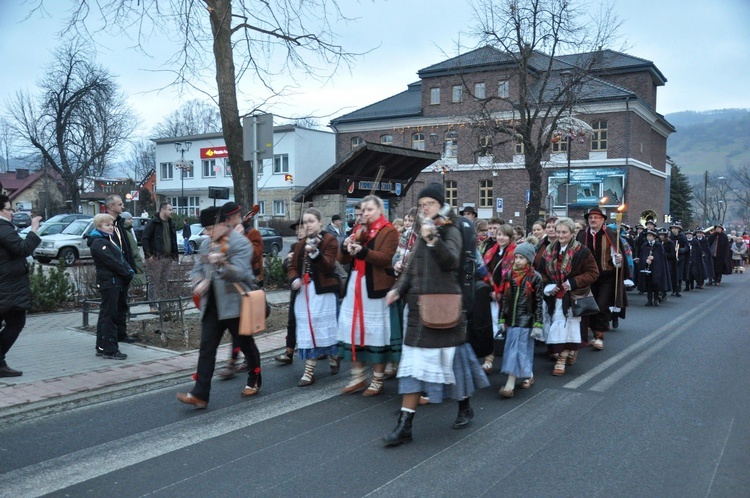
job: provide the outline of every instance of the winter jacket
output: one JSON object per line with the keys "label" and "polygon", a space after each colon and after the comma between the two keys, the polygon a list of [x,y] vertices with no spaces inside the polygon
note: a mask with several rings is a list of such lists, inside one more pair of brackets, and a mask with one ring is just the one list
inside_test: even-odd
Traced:
{"label": "winter jacket", "polygon": [[397,291],[408,306],[408,312],[404,344],[414,347],[427,348],[439,348],[457,346],[466,343],[466,324],[463,318],[455,328],[435,330],[422,325],[419,315],[419,296],[429,294],[462,294],[458,276],[463,239],[460,229],[451,222],[438,227],[438,237],[432,247],[428,246],[422,237],[418,238],[413,248],[409,264],[396,286]]}
{"label": "winter jacket", "polygon": [[387,225],[380,230],[374,238],[363,245],[361,251],[351,258],[354,259],[363,259],[365,263],[365,281],[367,289],[367,294],[370,299],[384,298],[395,282],[395,275],[392,265],[392,260],[399,244],[399,235],[397,229],[391,225]]}
{"label": "winter jacket", "polygon": [[288,274],[290,285],[296,278],[303,278],[306,270],[309,271],[310,277],[314,285],[316,294],[335,293],[340,292],[340,281],[335,269],[338,252],[338,240],[328,232],[324,232],[318,246],[318,253],[314,258],[310,258],[309,267],[306,268],[305,261],[306,257],[304,240],[300,243],[295,244],[295,249],[288,268]]}
{"label": "winter jacket", "polygon": [[31,308],[32,302],[29,279],[29,269],[26,258],[32,254],[36,247],[40,244],[41,240],[35,232],[29,232],[26,239],[22,239],[18,234],[14,225],[4,218],[0,218],[0,314],[12,310],[27,310]]}
{"label": "winter jacket", "polygon": [[125,260],[122,250],[116,244],[109,239],[111,238],[95,229],[89,233],[87,240],[96,268],[96,283],[98,288],[103,289],[129,284],[133,277],[134,271]]}
{"label": "winter jacket", "polygon": [[168,225],[171,236],[171,243],[169,248],[164,247],[163,222],[157,213],[151,220],[144,229],[142,237],[142,244],[145,258],[148,259],[152,257],[161,258],[171,258],[174,260],[178,260],[178,251],[175,225],[171,218],[167,220]]}
{"label": "winter jacket", "polygon": [[[639,265],[638,267],[641,272],[638,279],[638,290],[643,292],[662,291],[671,291],[671,281],[667,256],[664,247],[660,241],[655,240],[652,246],[648,241],[641,246],[641,250],[639,256]],[[649,264],[646,259],[650,256],[653,256],[653,261]],[[649,274],[643,273],[643,269],[652,272]],[[674,247],[670,250],[674,255]],[[646,276],[650,274],[650,279]],[[670,246],[673,243],[669,242]]]}
{"label": "winter jacket", "polygon": [[543,284],[541,275],[534,270],[523,278],[519,287],[516,282],[511,271],[504,280],[509,284],[505,288],[502,299],[502,323],[509,327],[531,328],[535,326],[541,327],[543,322]]}

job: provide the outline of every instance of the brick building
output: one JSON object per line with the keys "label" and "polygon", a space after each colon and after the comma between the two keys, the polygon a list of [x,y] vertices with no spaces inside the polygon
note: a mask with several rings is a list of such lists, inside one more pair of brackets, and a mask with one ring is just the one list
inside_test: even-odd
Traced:
{"label": "brick building", "polygon": [[[592,68],[577,91],[571,107],[572,116],[590,125],[592,130],[582,143],[571,141],[569,158],[566,140],[551,144],[542,161],[543,171],[541,197],[546,200],[540,213],[526,213],[530,184],[521,144],[510,141],[493,143],[480,129],[477,118],[483,100],[493,96],[512,98],[519,93],[517,80],[510,76],[515,69],[512,59],[491,47],[483,47],[419,70],[419,81],[409,84],[406,91],[332,120],[331,126],[336,133],[336,157],[337,161],[365,142],[384,144],[441,153],[442,159],[424,170],[399,204],[399,215],[416,203],[416,195],[424,184],[435,181],[444,183],[447,199],[457,210],[465,206],[474,206],[482,218],[499,216],[516,224],[525,224],[550,213],[565,214],[566,206],[559,186],[566,183],[570,172],[570,183],[577,187],[577,197],[568,207],[571,216],[579,216],[606,197],[603,207],[614,216],[615,208],[624,201],[628,207],[623,220],[636,223],[644,211],[653,210],[660,216],[667,214],[669,181],[666,151],[667,138],[675,129],[656,110],[658,88],[667,82],[653,62],[610,50],[556,57],[551,65],[558,78],[564,77],[566,70],[578,68],[585,59]],[[491,119],[512,121],[514,114],[506,101],[499,99]]]}

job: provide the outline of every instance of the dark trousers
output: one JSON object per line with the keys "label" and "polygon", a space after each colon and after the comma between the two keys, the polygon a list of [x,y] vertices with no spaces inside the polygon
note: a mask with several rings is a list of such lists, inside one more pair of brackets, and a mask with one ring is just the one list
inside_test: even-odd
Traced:
{"label": "dark trousers", "polygon": [[[599,279],[591,285],[591,291],[594,296],[600,311],[596,314],[583,317],[581,321],[583,326],[589,328],[595,332],[605,332],[609,330],[609,323],[611,320],[611,312],[610,307],[614,301],[614,293],[616,281],[614,272],[607,272],[600,275]],[[588,331],[585,335],[588,336]]]}
{"label": "dark trousers", "polygon": [[7,354],[17,339],[25,325],[26,317],[26,311],[17,309],[15,310],[10,310],[0,314],[0,324],[2,327],[0,330],[0,368],[7,365],[5,359]]}
{"label": "dark trousers", "polygon": [[286,341],[286,347],[292,350],[296,347],[296,319],[294,311],[296,297],[298,292],[293,290],[290,294],[290,298],[288,314],[287,330]]}
{"label": "dark trousers", "polygon": [[204,315],[202,321],[201,339],[198,363],[196,384],[191,392],[195,397],[209,402],[211,383],[215,368],[217,351],[224,333],[228,330],[240,348],[248,364],[248,377],[247,386],[260,386],[261,382],[260,365],[260,354],[252,336],[239,336],[239,318],[219,320],[215,307],[209,306]]}
{"label": "dark trousers", "polygon": [[101,302],[99,316],[97,323],[97,335],[96,346],[103,349],[105,353],[113,353],[118,351],[118,341],[127,338],[127,314],[128,310],[127,297],[127,286],[116,285],[108,288],[100,289]]}

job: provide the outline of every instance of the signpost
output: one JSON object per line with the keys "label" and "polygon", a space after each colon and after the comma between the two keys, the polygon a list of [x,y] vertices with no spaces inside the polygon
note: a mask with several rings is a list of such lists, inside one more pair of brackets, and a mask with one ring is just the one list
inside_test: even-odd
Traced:
{"label": "signpost", "polygon": [[[273,159],[273,114],[266,113],[243,118],[243,159],[246,161],[252,161],[253,187],[253,197],[252,202],[257,204],[258,192],[259,170],[259,161],[266,159]],[[257,230],[258,224],[258,217],[253,217],[254,226]]]}
{"label": "signpost", "polygon": [[496,209],[497,213],[503,213],[503,204],[504,206],[503,198],[496,198]]}

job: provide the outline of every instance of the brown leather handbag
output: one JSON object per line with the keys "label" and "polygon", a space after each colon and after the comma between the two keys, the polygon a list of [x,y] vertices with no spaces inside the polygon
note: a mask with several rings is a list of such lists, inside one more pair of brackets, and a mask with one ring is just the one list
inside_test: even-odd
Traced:
{"label": "brown leather handbag", "polygon": [[239,284],[233,283],[237,290],[241,295],[241,307],[239,329],[238,334],[244,336],[250,336],[265,331],[266,325],[267,306],[265,292],[262,290],[244,290]]}
{"label": "brown leather handbag", "polygon": [[436,329],[447,329],[452,328],[458,325],[461,319],[462,305],[462,294],[423,294],[418,296],[419,314],[422,324],[426,327]]}

